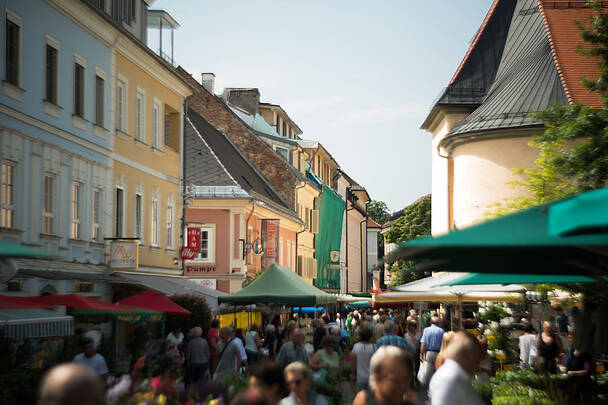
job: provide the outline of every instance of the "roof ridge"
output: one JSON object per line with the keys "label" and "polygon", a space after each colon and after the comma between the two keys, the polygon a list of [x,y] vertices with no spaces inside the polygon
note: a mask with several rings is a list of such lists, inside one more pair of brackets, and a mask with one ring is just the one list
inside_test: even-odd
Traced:
{"label": "roof ridge", "polygon": [[489,21],[497,7],[498,3],[502,0],[494,0],[494,1],[487,13],[471,44],[457,69],[449,83],[447,87],[451,86],[453,84],[471,55],[485,29],[487,26]]}
{"label": "roof ridge", "polygon": [[558,75],[562,84],[563,89],[566,95],[567,99],[570,104],[574,104],[574,99],[572,95],[565,76],[563,68],[558,58],[557,53],[555,42],[551,30],[544,6],[543,0],[537,0],[538,6],[542,16],[546,34],[549,40],[551,50],[554,62],[555,63]]}
{"label": "roof ridge", "polygon": [[[219,164],[220,166],[228,176],[235,184],[236,186],[240,187],[240,185],[235,179],[218,157],[215,152],[209,145],[199,132],[198,129],[192,122],[188,116],[188,113],[186,113],[186,119],[187,121],[195,131],[199,138],[210,152],[215,159]],[[196,112],[189,108],[189,112],[197,113]]]}

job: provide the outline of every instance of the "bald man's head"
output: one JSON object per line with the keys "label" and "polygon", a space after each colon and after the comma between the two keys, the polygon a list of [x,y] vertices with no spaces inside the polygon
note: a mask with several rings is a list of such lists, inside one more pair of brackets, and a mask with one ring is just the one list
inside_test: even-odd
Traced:
{"label": "bald man's head", "polygon": [[481,347],[477,339],[470,334],[462,332],[457,332],[452,338],[449,345],[445,350],[445,357],[453,360],[460,364],[460,365],[465,371],[471,375],[475,373],[479,365],[481,358]]}
{"label": "bald man's head", "polygon": [[38,405],[104,405],[104,399],[100,378],[96,372],[90,368],[82,365],[67,363],[55,367],[48,371],[41,382],[39,393],[39,400]]}

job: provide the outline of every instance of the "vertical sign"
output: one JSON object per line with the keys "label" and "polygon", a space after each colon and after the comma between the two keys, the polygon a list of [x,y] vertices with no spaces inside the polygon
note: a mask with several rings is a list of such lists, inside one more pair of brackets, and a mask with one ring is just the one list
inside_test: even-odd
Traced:
{"label": "vertical sign", "polygon": [[279,219],[262,219],[262,243],[264,250],[264,254],[262,257],[262,269],[267,269],[270,265],[274,264],[278,265],[279,251]]}
{"label": "vertical sign", "polygon": [[200,251],[201,245],[201,229],[197,227],[191,227],[187,229],[187,247],[196,253]]}

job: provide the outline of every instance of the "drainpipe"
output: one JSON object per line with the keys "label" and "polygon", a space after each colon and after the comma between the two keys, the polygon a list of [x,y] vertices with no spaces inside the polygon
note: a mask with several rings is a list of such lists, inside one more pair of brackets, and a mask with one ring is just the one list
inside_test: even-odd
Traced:
{"label": "drainpipe", "polygon": [[[346,252],[345,256],[346,260],[345,259],[346,265],[346,280],[345,293],[348,294],[349,269],[348,268],[348,211],[354,209],[353,203],[351,201],[351,207],[346,209],[345,214],[345,248]],[[346,187],[346,202],[348,207],[351,186]]]}
{"label": "drainpipe", "polygon": [[[360,223],[360,230],[361,252],[361,257],[362,275],[365,275],[365,286],[366,290],[368,289],[367,282],[367,242],[366,240],[365,246],[366,248],[364,252],[363,245],[364,245],[363,240],[363,231],[362,226],[364,222],[367,222],[367,217],[368,219],[367,212],[364,218]],[[364,236],[367,237],[367,235]]]}

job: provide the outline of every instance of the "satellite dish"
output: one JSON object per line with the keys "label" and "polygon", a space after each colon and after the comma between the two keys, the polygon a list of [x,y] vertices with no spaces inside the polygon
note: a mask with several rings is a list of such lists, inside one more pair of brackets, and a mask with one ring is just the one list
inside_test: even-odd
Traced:
{"label": "satellite dish", "polygon": [[14,277],[17,272],[17,267],[14,261],[10,259],[6,258],[2,258],[0,261],[0,282],[3,283],[9,281],[13,277]]}

